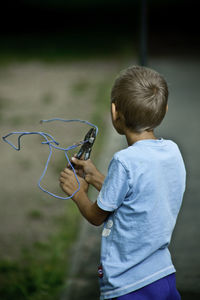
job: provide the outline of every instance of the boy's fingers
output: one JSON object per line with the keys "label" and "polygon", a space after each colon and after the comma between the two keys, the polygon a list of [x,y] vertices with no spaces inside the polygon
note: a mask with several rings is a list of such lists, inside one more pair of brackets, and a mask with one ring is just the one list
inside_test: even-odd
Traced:
{"label": "boy's fingers", "polygon": [[69,170],[71,169],[65,168],[60,174],[60,180],[63,178],[64,181],[69,178],[69,175],[70,177],[73,173],[74,175],[73,171]]}
{"label": "boy's fingers", "polygon": [[65,182],[65,178],[64,177],[60,177],[59,181],[60,179],[60,183],[64,183]]}
{"label": "boy's fingers", "polygon": [[72,162],[77,165],[80,166],[84,166],[85,162],[84,160],[75,158],[76,157],[72,157]]}
{"label": "boy's fingers", "polygon": [[62,171],[60,174],[60,176],[66,178],[68,175],[67,176],[66,172]]}
{"label": "boy's fingers", "polygon": [[66,168],[62,171],[66,174],[69,175],[73,174],[73,171],[71,169],[67,168]]}

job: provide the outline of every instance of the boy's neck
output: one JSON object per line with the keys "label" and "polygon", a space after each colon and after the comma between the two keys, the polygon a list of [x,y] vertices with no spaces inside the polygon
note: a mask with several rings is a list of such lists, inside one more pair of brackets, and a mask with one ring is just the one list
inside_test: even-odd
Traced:
{"label": "boy's neck", "polygon": [[149,139],[155,139],[153,140],[158,139],[155,136],[153,131],[144,131],[140,133],[138,133],[131,131],[128,129],[125,131],[125,135],[127,140],[128,146],[130,146],[137,142],[137,141]]}

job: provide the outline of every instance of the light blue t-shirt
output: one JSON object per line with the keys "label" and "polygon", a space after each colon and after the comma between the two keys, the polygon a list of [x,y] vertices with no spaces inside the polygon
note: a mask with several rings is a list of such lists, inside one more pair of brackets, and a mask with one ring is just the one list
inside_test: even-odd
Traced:
{"label": "light blue t-shirt", "polygon": [[108,299],[117,297],[126,294],[143,287],[157,280],[175,272],[175,271],[168,248],[172,234],[181,205],[185,187],[185,182],[186,174],[183,160],[179,150],[176,144],[169,140],[160,139],[158,140],[140,140],[127,148],[116,153],[110,163],[107,176],[98,197],[97,202],[98,206],[103,210],[112,212],[106,221],[102,232],[101,261],[103,276],[100,280],[101,299]]}

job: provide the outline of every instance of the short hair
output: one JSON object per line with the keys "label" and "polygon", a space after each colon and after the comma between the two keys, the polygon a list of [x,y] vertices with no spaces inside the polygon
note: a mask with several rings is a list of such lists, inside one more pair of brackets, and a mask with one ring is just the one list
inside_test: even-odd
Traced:
{"label": "short hair", "polygon": [[124,117],[126,127],[136,132],[141,132],[145,130],[150,131],[152,130],[160,124],[165,116],[168,98],[168,87],[166,82],[164,78],[157,72],[151,69],[146,67],[136,66],[132,66],[125,70],[120,73],[119,77],[115,81],[111,93],[111,100],[116,106],[116,110],[122,113]]}

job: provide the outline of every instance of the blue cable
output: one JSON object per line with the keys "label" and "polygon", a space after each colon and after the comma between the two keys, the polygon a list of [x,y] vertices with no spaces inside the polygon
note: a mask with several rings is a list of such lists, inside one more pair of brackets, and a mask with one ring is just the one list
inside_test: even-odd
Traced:
{"label": "blue cable", "polygon": [[[49,147],[49,155],[42,174],[38,182],[38,187],[44,192],[54,197],[62,200],[66,200],[72,198],[80,189],[80,183],[78,179],[77,175],[73,166],[71,163],[67,153],[70,150],[74,149],[83,144],[87,142],[88,141],[79,142],[78,144],[67,147],[69,148],[58,147],[59,143],[55,140],[53,136],[47,133],[41,132],[12,132],[2,137],[3,141],[7,143],[13,148],[18,151],[22,150],[21,149],[21,137],[25,135],[28,135],[37,134],[41,136],[46,140],[41,143],[43,144],[47,144]],[[59,196],[48,191],[41,186],[41,182],[45,175],[52,155],[52,148],[58,149],[59,150],[64,151],[66,159],[72,170],[74,174],[78,184],[78,188],[71,196],[65,197]],[[69,119],[53,118],[53,119],[43,120],[41,120],[41,123],[46,122],[58,121],[67,122],[78,122],[83,123],[95,128],[96,130],[96,136],[98,132],[98,127],[95,125],[85,120],[73,119],[67,120]],[[17,147],[11,142],[7,139],[9,136],[19,134],[17,143]]]}

